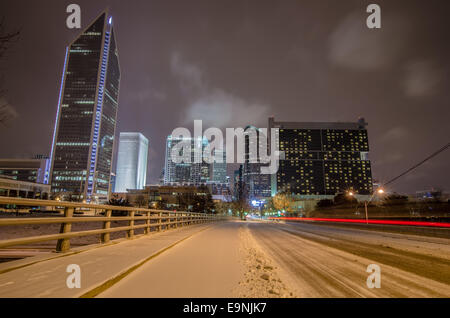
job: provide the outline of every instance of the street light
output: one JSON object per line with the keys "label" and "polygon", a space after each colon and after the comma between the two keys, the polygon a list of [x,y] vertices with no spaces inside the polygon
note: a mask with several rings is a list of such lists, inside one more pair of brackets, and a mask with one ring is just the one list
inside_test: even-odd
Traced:
{"label": "street light", "polygon": [[[364,202],[365,208],[366,224],[368,224],[368,205],[372,200],[377,193],[379,194],[383,194],[386,192],[381,188],[380,188],[375,192],[373,192],[373,193],[369,200],[365,200]],[[349,193],[348,191],[348,195],[353,197],[354,195],[354,193],[350,191]]]}
{"label": "street light", "polygon": [[375,192],[374,192],[368,202],[367,200],[364,201],[365,205],[366,222],[367,225],[368,223],[368,205],[372,200],[377,193],[379,194],[383,194],[385,191],[381,188],[380,188]]}

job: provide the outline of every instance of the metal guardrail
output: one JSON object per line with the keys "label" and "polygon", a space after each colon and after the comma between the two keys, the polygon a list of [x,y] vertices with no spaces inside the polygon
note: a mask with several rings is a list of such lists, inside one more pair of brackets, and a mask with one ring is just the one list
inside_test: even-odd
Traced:
{"label": "metal guardrail", "polygon": [[[222,220],[224,217],[210,214],[186,212],[178,212],[130,207],[125,207],[106,205],[102,205],[46,200],[27,199],[7,197],[0,197],[0,205],[9,205],[35,207],[60,207],[64,208],[64,217],[26,218],[10,218],[0,219],[0,226],[41,224],[61,224],[60,234],[43,235],[12,239],[4,240],[0,240],[0,248],[15,246],[47,241],[57,240],[56,252],[66,252],[70,250],[70,238],[96,235],[100,235],[101,244],[110,242],[110,233],[125,231],[128,239],[133,238],[137,229],[144,229],[144,234],[149,235],[153,230],[157,232],[190,225]],[[103,225],[101,229],[72,232],[72,223],[102,222]],[[99,217],[74,217],[74,213],[77,209],[92,210],[104,212],[105,216]],[[111,221],[128,221],[128,225],[119,227],[111,227]],[[128,216],[112,216],[112,211],[119,211],[126,212]],[[145,221],[145,224],[135,225],[135,221]],[[137,213],[144,216],[136,216]]]}

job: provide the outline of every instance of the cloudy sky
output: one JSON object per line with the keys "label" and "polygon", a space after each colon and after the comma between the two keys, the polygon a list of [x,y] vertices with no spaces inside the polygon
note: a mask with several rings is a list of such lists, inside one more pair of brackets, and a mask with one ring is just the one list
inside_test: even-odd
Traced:
{"label": "cloudy sky", "polygon": [[[374,178],[384,182],[391,179],[447,143],[450,138],[450,80],[449,1],[425,0],[368,1],[358,0],[235,1],[231,0],[157,0],[66,1],[56,0],[1,0],[0,11],[9,29],[22,28],[21,39],[8,51],[7,59],[0,64],[1,86],[7,90],[6,98],[16,111],[19,117],[0,128],[0,157],[28,157],[34,154],[48,154],[54,125],[65,47],[79,33],[65,26],[67,4],[76,3],[81,6],[83,28],[108,5],[113,13],[119,50],[122,75],[117,131],[141,131],[150,141],[148,183],[156,182],[163,168],[165,139],[176,126],[192,128],[194,119],[204,119],[204,127],[239,127],[250,123],[260,127],[267,127],[267,116],[274,115],[276,120],[303,121],[355,121],[362,115],[369,123],[369,137]],[[410,192],[435,186],[450,190],[449,150],[392,185],[392,190]],[[380,4],[382,11],[382,29],[372,31],[366,27],[366,6],[371,3]]]}

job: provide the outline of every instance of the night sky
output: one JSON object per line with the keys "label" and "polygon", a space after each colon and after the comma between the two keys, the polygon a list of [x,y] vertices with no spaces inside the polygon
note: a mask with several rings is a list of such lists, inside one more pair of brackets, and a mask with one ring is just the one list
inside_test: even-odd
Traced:
{"label": "night sky", "polygon": [[[82,8],[82,28],[86,27],[102,10],[109,6],[114,19],[122,73],[117,130],[142,132],[150,142],[148,183],[156,183],[163,168],[166,136],[176,127],[192,128],[194,119],[204,119],[204,127],[241,127],[250,123],[260,127],[267,127],[267,119],[271,114],[279,121],[355,121],[361,116],[367,120],[374,180],[386,181],[391,179],[449,142],[450,92],[450,2],[429,0],[361,1],[344,0],[250,1],[233,0],[121,1],[1,0],[0,17],[4,17],[8,30],[22,28],[21,38],[8,52],[5,60],[0,64],[1,86],[7,90],[6,97],[19,116],[0,129],[0,158],[22,158],[40,154],[49,154],[66,46],[80,31],[66,28],[66,6],[75,2]],[[391,190],[410,193],[434,187],[450,190],[450,151],[446,151],[393,184]],[[382,30],[371,30],[366,27],[366,8],[369,3],[378,3],[382,10]]]}

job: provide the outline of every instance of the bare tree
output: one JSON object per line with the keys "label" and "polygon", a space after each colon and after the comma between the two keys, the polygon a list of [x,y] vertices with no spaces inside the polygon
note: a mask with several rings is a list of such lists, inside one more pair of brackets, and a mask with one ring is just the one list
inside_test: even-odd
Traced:
{"label": "bare tree", "polygon": [[[0,21],[0,61],[4,60],[6,51],[12,43],[18,40],[20,34],[20,30],[9,32],[5,30],[5,20],[3,17]],[[4,124],[13,119],[17,117],[17,113],[14,108],[10,105],[4,97],[5,92],[0,86],[0,123]]]}
{"label": "bare tree", "polygon": [[15,109],[9,104],[5,98],[0,96],[0,123],[5,125],[8,122],[12,120],[18,116],[18,115]]}
{"label": "bare tree", "polygon": [[136,197],[134,202],[139,208],[147,206],[148,208],[148,201],[144,195],[141,194]]}
{"label": "bare tree", "polygon": [[5,53],[12,43],[18,40],[20,34],[20,30],[9,32],[5,30],[5,19],[1,17],[0,24],[0,60],[4,59]]}

